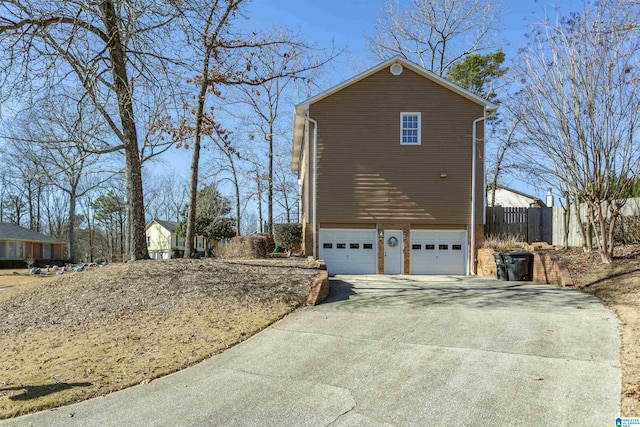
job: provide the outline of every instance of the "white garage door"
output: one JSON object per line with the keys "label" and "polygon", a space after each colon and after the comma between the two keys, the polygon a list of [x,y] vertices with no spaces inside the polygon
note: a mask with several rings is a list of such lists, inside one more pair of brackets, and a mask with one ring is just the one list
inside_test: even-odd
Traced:
{"label": "white garage door", "polygon": [[376,262],[376,230],[372,229],[320,229],[319,236],[319,258],[324,260],[330,274],[373,274],[377,273]]}
{"label": "white garage door", "polygon": [[410,270],[411,274],[443,274],[464,275],[466,272],[466,230],[411,230],[410,245]]}

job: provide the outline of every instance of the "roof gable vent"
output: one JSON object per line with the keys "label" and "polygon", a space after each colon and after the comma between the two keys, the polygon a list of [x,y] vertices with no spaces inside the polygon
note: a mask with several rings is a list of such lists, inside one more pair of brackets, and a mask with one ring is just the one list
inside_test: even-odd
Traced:
{"label": "roof gable vent", "polygon": [[398,63],[395,63],[390,66],[390,72],[394,75],[398,76],[398,75],[402,74],[403,70],[403,69],[402,65]]}

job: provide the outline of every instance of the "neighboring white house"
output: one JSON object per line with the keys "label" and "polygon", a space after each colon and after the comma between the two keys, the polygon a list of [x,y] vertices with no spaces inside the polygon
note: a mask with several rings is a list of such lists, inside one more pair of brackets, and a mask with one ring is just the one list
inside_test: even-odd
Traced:
{"label": "neighboring white house", "polygon": [[540,198],[503,186],[497,186],[495,192],[495,204],[492,203],[492,189],[487,189],[487,206],[513,207],[546,207],[546,205]]}
{"label": "neighboring white house", "polygon": [[[149,254],[152,259],[161,259],[180,258],[183,256],[185,247],[184,236],[178,233],[180,223],[176,222],[153,219],[146,227],[146,237]],[[194,250],[202,257],[210,247],[210,242],[205,236],[196,236],[194,239]]]}

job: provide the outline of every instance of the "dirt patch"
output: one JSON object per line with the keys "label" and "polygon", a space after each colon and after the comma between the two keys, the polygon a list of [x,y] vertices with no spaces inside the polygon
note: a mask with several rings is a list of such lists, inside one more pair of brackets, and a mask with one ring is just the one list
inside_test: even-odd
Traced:
{"label": "dirt patch", "polygon": [[610,265],[601,264],[598,253],[585,253],[580,249],[574,249],[563,251],[561,257],[570,272],[576,286],[585,292],[595,295],[608,307],[616,313],[621,323],[621,360],[623,381],[622,385],[621,414],[630,417],[640,415],[640,348],[638,344],[640,340],[640,244],[616,248],[614,261]]}
{"label": "dirt patch", "polygon": [[292,260],[268,260],[223,262],[208,259],[190,260],[144,261],[112,266],[58,277],[0,303],[0,309],[5,314],[0,321],[0,373],[0,419],[90,398],[151,380],[191,365],[242,341],[285,315],[305,302],[309,291],[309,281],[319,272],[306,263]]}

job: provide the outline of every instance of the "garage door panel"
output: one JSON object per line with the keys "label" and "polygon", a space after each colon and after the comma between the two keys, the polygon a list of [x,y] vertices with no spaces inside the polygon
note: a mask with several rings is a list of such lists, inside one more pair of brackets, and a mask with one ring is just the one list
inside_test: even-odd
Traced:
{"label": "garage door panel", "polygon": [[448,274],[461,275],[465,274],[466,254],[466,234],[465,230],[411,230],[410,247],[410,268],[411,274]]}
{"label": "garage door panel", "polygon": [[377,272],[376,263],[376,231],[371,229],[364,230],[360,229],[321,229],[319,234],[320,248],[319,254],[321,259],[325,261],[328,271],[332,274],[374,274]]}

